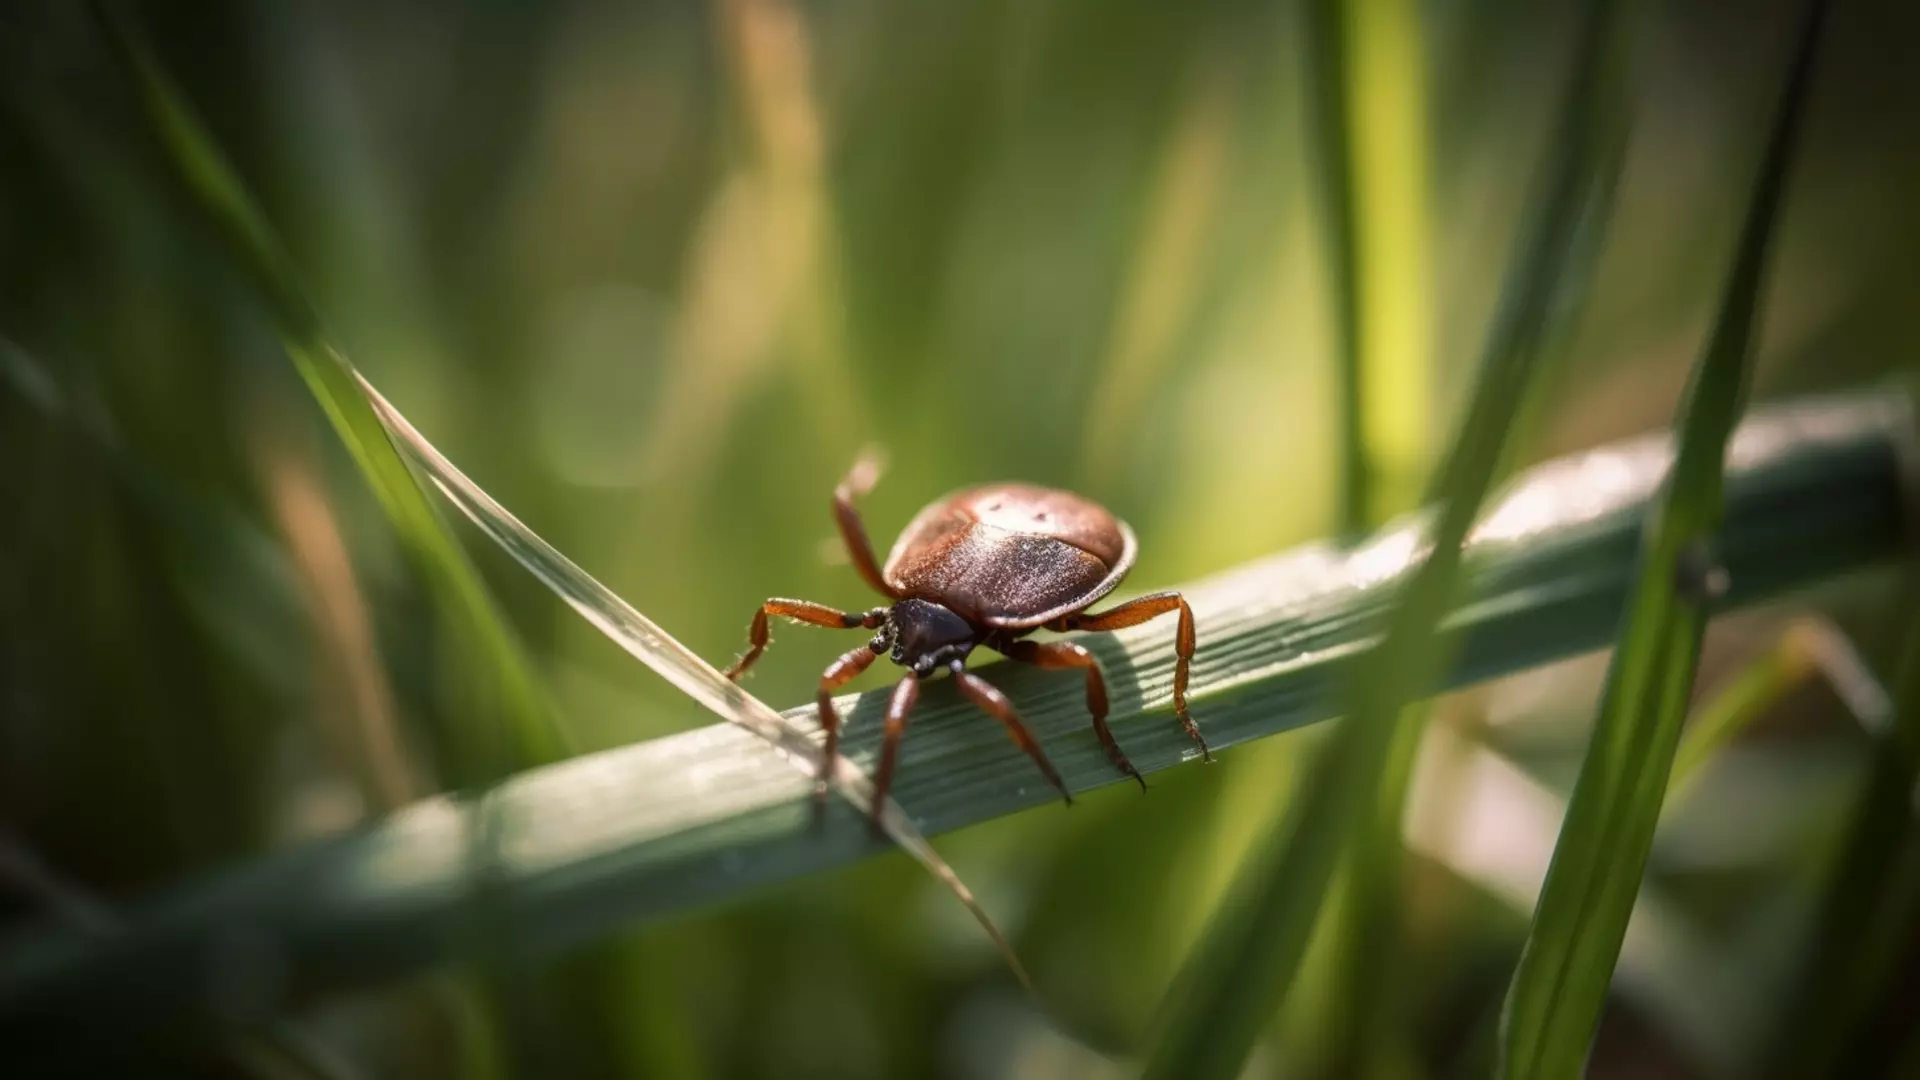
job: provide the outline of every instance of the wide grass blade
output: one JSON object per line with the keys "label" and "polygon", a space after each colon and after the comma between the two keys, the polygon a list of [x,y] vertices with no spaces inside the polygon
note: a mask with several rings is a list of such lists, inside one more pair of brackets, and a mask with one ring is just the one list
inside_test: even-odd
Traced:
{"label": "wide grass blade", "polygon": [[1444,666],[1435,631],[1451,600],[1463,542],[1496,475],[1515,417],[1521,409],[1592,183],[1594,119],[1615,81],[1607,27],[1610,4],[1595,1],[1583,11],[1574,76],[1569,81],[1538,190],[1487,343],[1474,394],[1436,485],[1440,507],[1427,541],[1430,552],[1401,588],[1378,646],[1360,662],[1348,690],[1348,717],[1304,778],[1290,810],[1254,848],[1166,1002],[1163,1028],[1145,1068],[1148,1077],[1230,1077],[1238,1074],[1255,1040],[1277,1011],[1293,981],[1342,851],[1381,780],[1402,706],[1430,692]]}
{"label": "wide grass blade", "polygon": [[1618,641],[1590,748],[1575,787],[1528,938],[1507,999],[1499,1074],[1514,1078],[1573,1077],[1584,1067],[1658,822],[1710,607],[1726,583],[1714,550],[1723,504],[1723,462],[1745,396],[1767,254],[1806,98],[1811,68],[1827,7],[1824,0],[1809,3],[1747,211],[1716,322],[1698,365],[1679,426],[1676,465],[1644,541],[1638,583]]}
{"label": "wide grass blade", "polygon": [[[88,1052],[72,1025],[110,1017],[119,1031],[232,1024],[231,997],[203,977],[242,925],[278,946],[287,1000],[296,1001],[421,971],[456,959],[465,874],[461,851],[478,809],[470,800],[426,799],[368,830],[260,860],[127,907],[128,932],[115,942],[90,941],[38,923],[0,939],[0,1041],[26,1059]],[[726,723],[566,761],[516,776],[490,795],[512,827],[502,846],[500,886],[510,933],[533,951],[579,945],[653,919],[742,898],[758,887],[885,851],[859,813],[835,813],[811,827],[811,783],[738,725]],[[1672,461],[1670,443],[1658,435],[1598,449],[1534,469],[1492,506],[1472,539],[1469,588],[1443,624],[1453,659],[1441,690],[1604,647],[1618,624],[1648,506]],[[1727,605],[1749,604],[1890,561],[1907,548],[1902,448],[1914,420],[1905,394],[1870,392],[1781,404],[1746,419],[1730,456],[1724,561],[1732,580]],[[1190,700],[1214,747],[1223,749],[1327,719],[1371,644],[1395,582],[1405,580],[1424,530],[1416,519],[1353,551],[1322,543],[1261,559],[1184,589],[1207,636],[1194,664]],[[925,832],[941,832],[1058,801],[1023,754],[941,681],[927,687],[895,790]],[[1193,745],[1170,715],[1172,636],[1151,625],[1083,639],[1110,672],[1111,724],[1144,774],[1193,760]],[[1080,681],[1010,663],[991,668],[1074,791],[1122,782],[1089,728]],[[853,760],[873,759],[888,689],[840,699]],[[787,723],[810,726],[811,704],[787,712]]]}
{"label": "wide grass blade", "polygon": [[[32,923],[0,940],[0,1041],[26,1061],[98,1052],[74,1027],[110,1018],[119,1032],[226,1027],[236,1022],[219,982],[203,978],[242,925],[276,946],[287,1002],[365,986],[458,960],[467,873],[462,852],[480,809],[470,800],[436,797],[361,832],[262,859],[126,907],[127,933],[101,942]],[[811,782],[737,724],[725,723],[527,771],[489,794],[510,829],[501,846],[502,929],[535,953],[579,945],[658,918],[743,898],[758,887],[885,851],[860,814],[840,812],[811,827]],[[1443,623],[1453,661],[1439,689],[1460,686],[1605,646],[1627,599],[1637,536],[1672,456],[1669,440],[1655,436],[1597,449],[1532,470],[1493,506],[1473,535],[1468,590]],[[1781,404],[1746,419],[1730,456],[1724,561],[1732,580],[1727,605],[1750,604],[1889,561],[1907,548],[1902,447],[1914,420],[1905,394],[1872,392]],[[1352,551],[1322,543],[1254,561],[1185,589],[1206,636],[1194,664],[1190,700],[1217,750],[1329,719],[1417,552],[1423,525],[1413,520]],[[923,831],[939,833],[1058,800],[1024,755],[942,682],[928,686],[895,789]],[[1143,774],[1191,761],[1193,746],[1171,717],[1172,636],[1151,625],[1083,639],[1110,671],[1113,728]],[[1072,790],[1122,782],[1088,727],[1081,683],[1021,665],[994,665],[991,677],[1015,699]],[[888,689],[839,700],[849,721],[848,756],[865,763],[876,753]],[[811,704],[787,712],[787,723],[810,728]]]}

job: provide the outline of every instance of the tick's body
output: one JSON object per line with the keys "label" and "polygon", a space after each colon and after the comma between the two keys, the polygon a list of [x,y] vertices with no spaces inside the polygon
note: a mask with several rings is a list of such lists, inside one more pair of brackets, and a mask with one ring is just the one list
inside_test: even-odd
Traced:
{"label": "tick's body", "polygon": [[871,642],[840,657],[822,676],[817,705],[827,739],[821,773],[822,791],[837,748],[839,723],[830,695],[884,654],[908,670],[892,696],[875,784],[875,812],[886,796],[899,741],[922,679],[944,669],[951,671],[962,694],[1000,722],[1070,802],[1062,781],[1005,696],[964,667],[973,648],[984,645],[1016,660],[1047,668],[1078,668],[1086,672],[1087,697],[1096,732],[1117,768],[1139,780],[1105,723],[1107,701],[1103,675],[1094,655],[1073,642],[1038,643],[1021,639],[1036,629],[1118,630],[1178,610],[1174,699],[1176,715],[1205,753],[1206,745],[1187,712],[1185,693],[1195,642],[1192,613],[1178,593],[1154,594],[1095,615],[1084,610],[1116,588],[1135,560],[1136,544],[1132,531],[1104,508],[1072,493],[1017,483],[988,485],[957,492],[921,510],[897,540],[883,569],[877,564],[853,500],[871,486],[876,472],[863,464],[835,490],[834,512],[854,566],[864,580],[895,603],[863,613],[845,613],[805,601],[774,599],[764,603],[752,622],[749,650],[726,674],[737,679],[767,646],[767,616],[778,615],[821,626],[879,630]]}
{"label": "tick's body", "polygon": [[927,507],[902,531],[883,570],[883,580],[896,595],[933,601],[984,627],[1025,631],[1086,607],[1112,591],[1132,566],[1136,544],[1131,530],[1102,507],[1070,493],[1021,484],[995,484],[958,492]]}

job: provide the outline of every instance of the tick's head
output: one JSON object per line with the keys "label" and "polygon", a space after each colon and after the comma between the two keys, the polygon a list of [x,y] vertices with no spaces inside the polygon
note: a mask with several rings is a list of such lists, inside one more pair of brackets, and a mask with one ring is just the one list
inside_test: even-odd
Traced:
{"label": "tick's head", "polygon": [[894,604],[871,646],[876,653],[885,653],[894,662],[923,677],[957,660],[964,660],[976,643],[977,631],[968,621],[950,609],[938,604],[918,599],[907,599]]}

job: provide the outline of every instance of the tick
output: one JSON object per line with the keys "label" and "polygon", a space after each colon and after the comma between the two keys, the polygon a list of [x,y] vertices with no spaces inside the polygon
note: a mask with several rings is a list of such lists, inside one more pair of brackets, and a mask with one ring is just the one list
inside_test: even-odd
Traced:
{"label": "tick", "polygon": [[818,717],[826,736],[817,789],[824,796],[838,746],[840,723],[831,695],[884,655],[905,669],[887,707],[872,810],[876,818],[888,791],[900,742],[924,679],[946,670],[964,697],[1000,723],[1069,804],[1073,801],[1060,776],[1005,694],[965,667],[972,650],[982,646],[1042,669],[1083,669],[1093,728],[1117,770],[1146,786],[1107,726],[1108,695],[1098,658],[1078,643],[1025,641],[1035,629],[1112,631],[1178,611],[1173,699],[1176,716],[1209,761],[1211,752],[1188,711],[1186,692],[1196,641],[1192,610],[1178,591],[1150,594],[1098,613],[1086,610],[1117,587],[1134,563],[1137,545],[1133,531],[1104,507],[1069,492],[1020,483],[989,484],[955,492],[923,508],[897,539],[883,568],[877,561],[854,501],[871,490],[879,470],[863,461],[843,479],[834,492],[834,514],[851,562],[864,581],[891,602],[864,612],[845,612],[803,600],[770,598],[755,612],[749,632],[750,649],[724,674],[737,681],[768,646],[768,617],[779,616],[819,627],[877,630],[868,643],[845,653],[824,670],[817,692]]}

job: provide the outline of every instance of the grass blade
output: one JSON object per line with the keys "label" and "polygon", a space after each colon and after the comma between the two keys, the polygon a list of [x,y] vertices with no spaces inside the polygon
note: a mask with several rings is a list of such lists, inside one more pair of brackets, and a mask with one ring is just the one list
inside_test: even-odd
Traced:
{"label": "grass blade", "polygon": [[1323,256],[1333,310],[1332,327],[1339,380],[1340,489],[1339,528],[1344,535],[1362,536],[1371,523],[1373,477],[1366,434],[1359,277],[1359,261],[1350,123],[1348,33],[1341,0],[1310,0],[1305,6],[1306,56],[1311,67],[1308,96],[1320,214],[1324,229]]}
{"label": "grass blade", "polygon": [[1817,616],[1799,619],[1785,629],[1776,645],[1693,712],[1680,738],[1669,778],[1665,810],[1671,812],[1706,762],[1769,711],[1790,692],[1817,674],[1870,736],[1879,737],[1893,725],[1894,705],[1845,632],[1828,620]]}
{"label": "grass blade", "polygon": [[1305,8],[1314,163],[1325,232],[1323,244],[1332,303],[1341,423],[1340,529],[1356,538],[1417,498],[1418,469],[1428,453],[1431,320],[1427,304],[1425,78],[1420,11],[1410,2],[1356,4],[1345,0],[1312,0]]}
{"label": "grass blade", "polygon": [[1255,1040],[1282,1003],[1303,955],[1341,852],[1387,764],[1397,720],[1406,701],[1428,694],[1444,667],[1434,632],[1450,603],[1464,539],[1494,479],[1514,418],[1521,408],[1591,185],[1593,150],[1588,134],[1617,73],[1604,32],[1611,4],[1592,2],[1584,10],[1575,74],[1569,81],[1540,187],[1488,339],[1475,392],[1437,483],[1440,507],[1429,539],[1432,551],[1408,578],[1385,622],[1381,642],[1360,663],[1349,689],[1347,718],[1314,766],[1305,771],[1295,802],[1250,856],[1167,1000],[1162,1030],[1145,1068],[1147,1077],[1227,1077],[1237,1075]]}
{"label": "grass blade", "polygon": [[1808,5],[1747,212],[1716,323],[1699,363],[1679,429],[1676,466],[1643,545],[1640,574],[1611,667],[1592,741],[1580,773],[1523,953],[1507,997],[1500,1075],[1515,1078],[1572,1077],[1583,1069],[1657,824],[1691,687],[1716,575],[1712,545],[1721,520],[1726,445],[1742,408],[1766,258],[1827,4],[1814,0]]}
{"label": "grass blade", "polygon": [[103,5],[99,18],[140,88],[140,98],[173,166],[271,307],[285,350],[368,480],[417,567],[440,602],[441,611],[477,671],[493,679],[492,693],[482,699],[498,702],[498,716],[475,718],[487,727],[477,739],[443,738],[443,767],[456,787],[484,784],[523,767],[566,757],[565,746],[518,644],[472,564],[405,465],[357,384],[355,372],[344,356],[330,344],[277,236],[138,34]]}
{"label": "grass blade", "polygon": [[[596,628],[687,695],[779,749],[800,772],[813,776],[821,748],[801,729],[731,681],[528,528],[457,469],[362,377],[359,384],[385,426],[408,457],[464,515]],[[1030,979],[1007,941],[965,885],[912,824],[891,797],[882,808],[881,825],[891,839],[953,892],[993,941],[1015,976],[1030,988]],[[862,809],[871,804],[872,782],[844,755],[835,762],[834,785],[851,804]]]}
{"label": "grass blade", "polygon": [[[97,1051],[99,1042],[78,1037],[108,1018],[124,1033],[231,1025],[230,998],[202,976],[240,925],[278,946],[287,1000],[297,1002],[418,972],[455,960],[464,875],[461,852],[477,806],[445,797],[426,800],[361,833],[279,854],[176,889],[125,909],[127,932],[114,942],[92,941],[39,923],[0,938],[0,1040],[24,1062]],[[514,826],[503,847],[501,888],[510,932],[531,950],[561,949],[885,850],[856,812],[830,813],[820,829],[810,827],[811,783],[738,725],[726,723],[570,760],[515,777],[492,794]],[[1539,466],[1494,505],[1473,536],[1468,590],[1444,623],[1454,657],[1443,686],[1463,685],[1605,646],[1627,598],[1636,537],[1672,456],[1669,440],[1655,435]],[[1749,604],[1892,559],[1907,548],[1901,448],[1914,420],[1904,394],[1872,392],[1796,402],[1758,411],[1744,422],[1730,458],[1724,559],[1732,579],[1727,605]],[[1207,636],[1194,664],[1191,697],[1214,746],[1223,749],[1327,719],[1413,556],[1418,521],[1353,552],[1322,543],[1256,561],[1185,589]],[[1054,800],[1023,754],[941,682],[928,687],[915,721],[917,753],[903,760],[895,790],[927,833],[955,829]],[[1139,769],[1152,774],[1188,761],[1192,744],[1168,715],[1174,655],[1169,635],[1150,626],[1085,639],[1110,671],[1111,723]],[[1080,682],[1019,665],[992,667],[1074,791],[1120,781],[1087,723]],[[856,761],[872,760],[888,689],[840,700],[849,722],[847,753]],[[788,724],[810,725],[811,704],[786,713]]]}
{"label": "grass blade", "polygon": [[[1404,821],[1410,788],[1427,721],[1425,703],[1409,706],[1397,720],[1372,802],[1364,810],[1343,860],[1344,886],[1331,895],[1323,926],[1343,962],[1336,964],[1323,1068],[1327,1075],[1354,1076],[1390,1074],[1404,1035],[1399,1017],[1405,986],[1401,973]],[[1418,327],[1423,338],[1430,327],[1424,305],[1411,300],[1403,271],[1381,270],[1379,264],[1425,265],[1422,219],[1376,194],[1361,222],[1368,235],[1365,311],[1381,328],[1368,334],[1374,353],[1360,360],[1376,386],[1396,387],[1405,399],[1398,407],[1376,400],[1375,430],[1396,433],[1394,454],[1375,446],[1375,458],[1398,461],[1402,488],[1425,425],[1407,420],[1406,413],[1425,407],[1421,374],[1404,370],[1408,355],[1427,365],[1422,351],[1407,340],[1409,327]],[[1562,334],[1579,306],[1603,243],[1623,158],[1629,122],[1626,94],[1606,92],[1587,118],[1588,175],[1579,220],[1567,242],[1549,318]],[[1390,44],[1370,51],[1393,53],[1392,44],[1419,40],[1420,13],[1390,4],[1357,4],[1350,7],[1358,39],[1384,38]],[[1373,187],[1392,186],[1381,174],[1407,178],[1421,173],[1406,162],[1387,160],[1376,150],[1373,161],[1355,163]],[[1374,57],[1374,81],[1390,85],[1409,78],[1419,65]],[[1373,114],[1375,128],[1385,127],[1378,105],[1355,116],[1356,126]],[[1551,336],[1535,346],[1549,356],[1560,347]],[[1524,412],[1512,426],[1527,428]],[[1367,71],[1358,75],[1363,95]],[[1537,377],[1550,382],[1550,370]]]}
{"label": "grass blade", "polygon": [[1792,633],[1754,662],[1692,714],[1677,745],[1668,780],[1667,806],[1676,805],[1705,764],[1754,722],[1766,715],[1768,711],[1814,671],[1812,660]]}

